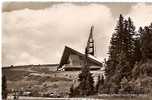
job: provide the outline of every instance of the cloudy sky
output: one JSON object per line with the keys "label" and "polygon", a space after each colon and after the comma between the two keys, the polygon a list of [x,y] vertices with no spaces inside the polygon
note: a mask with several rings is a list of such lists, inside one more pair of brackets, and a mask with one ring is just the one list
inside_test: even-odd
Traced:
{"label": "cloudy sky", "polygon": [[94,33],[93,33],[95,41],[95,56],[102,61],[102,60],[108,56],[107,53],[108,51],[109,41],[116,24],[117,19],[120,13],[124,15],[126,19],[129,15],[133,20],[136,27],[142,26],[149,25],[152,20],[152,4],[140,4],[136,3],[132,4],[126,3],[122,4],[118,3],[47,3],[34,3],[30,2],[24,3],[18,3],[14,2],[12,3],[8,2],[3,4],[2,21],[2,66],[10,65],[37,64],[42,64],[59,63],[61,57],[65,46],[66,45],[79,51],[83,53],[88,38],[91,25],[94,25]]}

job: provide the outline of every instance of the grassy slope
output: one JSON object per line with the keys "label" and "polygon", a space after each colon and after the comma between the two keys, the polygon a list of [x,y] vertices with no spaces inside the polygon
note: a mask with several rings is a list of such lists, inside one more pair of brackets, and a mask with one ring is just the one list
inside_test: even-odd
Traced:
{"label": "grassy slope", "polygon": [[25,90],[34,90],[43,91],[48,92],[46,91],[55,92],[68,92],[71,85],[73,81],[72,80],[72,79],[64,77],[62,73],[61,75],[61,72],[54,71],[53,67],[51,71],[51,69],[46,67],[46,68],[24,67],[26,68],[22,67],[21,68],[17,67],[19,68],[2,69],[2,74],[5,74],[8,80],[8,88],[11,89],[19,89],[23,88]]}
{"label": "grassy slope", "polygon": [[[49,92],[58,94],[63,94],[68,93],[71,86],[74,83],[76,87],[78,85],[77,81],[78,75],[80,72],[81,71],[56,71],[56,66],[52,67],[52,65],[49,69],[49,67],[39,67],[37,66],[33,67],[29,66],[27,67],[23,67],[7,68],[3,68],[2,70],[2,74],[5,74],[8,80],[7,82],[8,84],[8,89],[23,89],[25,91],[34,91]],[[101,71],[92,71],[93,74],[94,72],[93,76],[99,76],[97,75],[104,73]]]}

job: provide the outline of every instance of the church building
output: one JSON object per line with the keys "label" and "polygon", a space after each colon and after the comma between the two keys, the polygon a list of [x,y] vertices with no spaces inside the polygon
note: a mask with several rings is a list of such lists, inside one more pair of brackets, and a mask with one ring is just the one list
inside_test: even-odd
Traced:
{"label": "church building", "polygon": [[[81,70],[82,66],[84,66],[85,62],[85,55],[84,53],[80,53],[80,52],[69,47],[65,46],[64,52],[63,53],[58,67],[57,70],[68,71],[76,71]],[[93,27],[94,28],[92,25],[90,32],[89,38],[87,44],[87,52],[88,56],[87,63],[91,71],[92,70],[97,70],[101,69],[102,65],[102,64],[94,55],[95,50],[94,49],[93,31]]]}

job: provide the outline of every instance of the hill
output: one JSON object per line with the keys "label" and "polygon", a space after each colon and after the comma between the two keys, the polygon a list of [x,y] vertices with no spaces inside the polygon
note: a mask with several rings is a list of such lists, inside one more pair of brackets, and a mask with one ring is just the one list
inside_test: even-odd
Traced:
{"label": "hill", "polygon": [[[47,66],[39,65],[26,65],[24,66],[4,67],[2,69],[2,74],[6,76],[7,79],[8,89],[10,92],[11,94],[13,90],[20,91],[29,92],[34,93],[31,95],[37,96],[37,94],[35,93],[39,92],[39,96],[50,95],[50,94],[54,95],[58,95],[62,97],[67,96],[70,88],[73,83],[76,83],[77,77],[79,73],[79,71],[56,71],[57,65]],[[93,73],[94,76],[98,76],[98,74],[101,74],[101,71],[94,71]]]}

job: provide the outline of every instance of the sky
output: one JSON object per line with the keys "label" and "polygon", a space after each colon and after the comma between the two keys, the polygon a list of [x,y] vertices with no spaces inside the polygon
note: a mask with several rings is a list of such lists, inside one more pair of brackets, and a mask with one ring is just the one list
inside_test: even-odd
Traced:
{"label": "sky", "polygon": [[90,29],[93,24],[94,30],[93,34],[95,42],[95,56],[102,62],[104,58],[108,58],[108,49],[110,40],[120,13],[126,18],[131,17],[137,29],[141,26],[149,25],[152,21],[152,4],[136,3],[64,3],[48,2],[50,3],[28,2],[25,3],[21,2],[3,2],[2,15],[2,66],[14,65],[37,64],[50,64],[59,63],[64,49],[65,45],[77,50],[83,53],[89,36]]}

